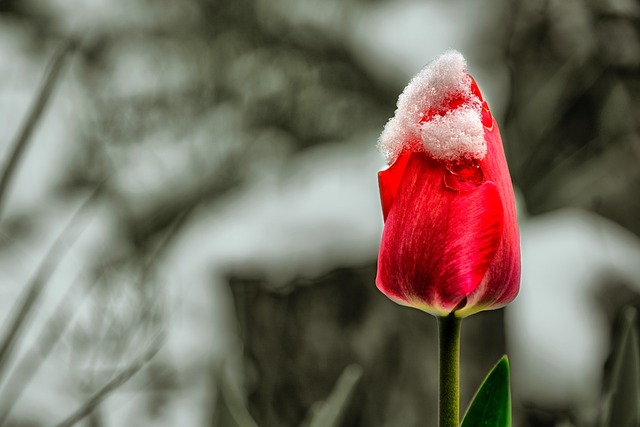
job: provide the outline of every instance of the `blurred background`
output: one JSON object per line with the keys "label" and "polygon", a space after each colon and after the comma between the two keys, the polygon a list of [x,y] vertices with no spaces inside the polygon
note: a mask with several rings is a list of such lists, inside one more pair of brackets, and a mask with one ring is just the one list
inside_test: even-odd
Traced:
{"label": "blurred background", "polygon": [[487,0],[483,2],[389,0],[0,0],[0,319],[0,426],[308,426],[334,388],[343,398],[340,426],[436,426],[436,321],[430,316],[394,304],[375,289],[375,263],[382,226],[376,174],[385,165],[375,143],[405,84],[420,68],[449,47],[461,51],[500,125],[517,195],[522,238],[523,276],[521,295],[507,309],[478,314],[464,322],[462,348],[462,407],[466,407],[486,373],[504,352],[511,358],[515,426],[593,426],[599,418],[608,385],[622,306],[640,304],[640,5],[634,0]]}

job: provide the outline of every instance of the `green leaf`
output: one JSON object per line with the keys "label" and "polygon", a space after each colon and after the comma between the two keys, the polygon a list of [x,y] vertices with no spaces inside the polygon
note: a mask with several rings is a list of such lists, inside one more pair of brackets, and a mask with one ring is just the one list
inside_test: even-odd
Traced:
{"label": "green leaf", "polygon": [[362,368],[357,365],[350,365],[346,367],[337,381],[332,392],[326,401],[315,404],[307,418],[307,421],[302,424],[311,427],[337,427],[340,425],[351,396],[356,385],[360,379],[362,374]]}
{"label": "green leaf", "polygon": [[511,427],[511,405],[509,375],[509,364],[507,356],[503,356],[482,383],[465,415],[462,423],[462,427]]}
{"label": "green leaf", "polygon": [[615,427],[635,427],[640,425],[640,356],[638,344],[638,335],[636,319],[637,315],[635,309],[629,308],[624,312],[624,321],[622,335],[614,357],[612,384],[608,400],[608,404],[605,409],[604,426]]}

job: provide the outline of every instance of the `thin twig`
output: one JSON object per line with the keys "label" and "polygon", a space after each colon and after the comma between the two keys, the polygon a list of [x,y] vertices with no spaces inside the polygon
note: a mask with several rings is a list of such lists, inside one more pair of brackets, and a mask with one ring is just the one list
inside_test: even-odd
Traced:
{"label": "thin twig", "polygon": [[95,393],[71,415],[54,427],[71,427],[93,412],[98,405],[112,392],[124,384],[136,374],[154,358],[162,346],[163,342],[163,337],[159,337],[146,353],[138,361],[122,371]]}
{"label": "thin twig", "polygon": [[76,224],[101,191],[102,185],[99,185],[75,213],[49,250],[34,276],[24,292],[21,302],[17,303],[14,309],[15,314],[13,318],[8,324],[5,335],[0,341],[0,381],[5,371],[13,348],[27,320],[47,283],[57,267],[61,259],[78,236],[80,231],[76,229]]}
{"label": "thin twig", "polygon": [[[15,404],[38,371],[70,324],[75,313],[71,313],[65,307],[71,299],[72,295],[76,293],[81,282],[79,277],[74,285],[70,287],[54,312],[40,332],[39,338],[34,345],[21,360],[18,366],[12,371],[11,376],[7,379],[6,392],[2,394],[0,409],[0,427],[3,427]],[[83,293],[83,299],[92,291],[96,284],[97,280]]]}
{"label": "thin twig", "polygon": [[[2,397],[2,403],[0,413],[0,427],[4,425],[15,404],[21,396],[27,386],[38,371],[57,343],[69,324],[73,315],[63,308],[68,302],[70,298],[64,297],[60,304],[41,332],[40,337],[36,344],[27,354],[8,382],[7,394]],[[178,231],[188,215],[189,211],[182,211],[175,219],[145,262],[137,282],[142,284],[146,281],[150,271],[159,258],[176,236]],[[86,290],[87,293],[94,289],[95,281],[92,286]],[[75,286],[68,291],[69,295],[76,290]]]}
{"label": "thin twig", "polygon": [[48,68],[45,78],[37,96],[25,121],[12,146],[13,147],[7,159],[0,176],[0,218],[2,215],[7,195],[11,182],[21,158],[27,147],[31,136],[38,123],[55,87],[60,75],[63,66],[69,52],[73,50],[75,43],[70,40],[58,48],[50,62]]}

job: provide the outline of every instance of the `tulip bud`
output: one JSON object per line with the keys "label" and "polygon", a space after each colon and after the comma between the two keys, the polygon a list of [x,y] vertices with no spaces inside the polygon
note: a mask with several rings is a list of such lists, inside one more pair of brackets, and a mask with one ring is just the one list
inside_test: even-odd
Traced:
{"label": "tulip bud", "polygon": [[520,277],[520,253],[514,194],[498,127],[474,80],[466,71],[466,62],[459,52],[448,51],[433,61],[414,77],[399,97],[395,114],[386,125],[378,143],[390,166],[378,174],[384,223],[384,227],[378,260],[377,287],[391,299],[401,304],[414,307],[438,316],[446,316],[453,312],[461,318],[479,311],[500,308],[513,300],[518,293]]}

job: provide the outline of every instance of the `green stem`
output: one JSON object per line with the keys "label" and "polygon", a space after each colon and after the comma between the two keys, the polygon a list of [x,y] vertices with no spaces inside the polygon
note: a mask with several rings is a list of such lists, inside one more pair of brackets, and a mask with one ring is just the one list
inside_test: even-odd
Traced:
{"label": "green stem", "polygon": [[460,328],[462,319],[451,314],[446,317],[438,317],[439,343],[439,427],[459,427],[459,365],[460,343]]}

